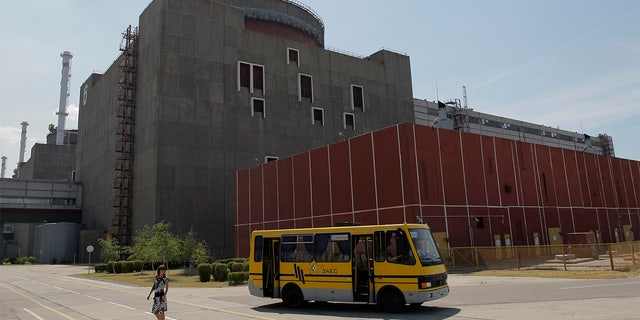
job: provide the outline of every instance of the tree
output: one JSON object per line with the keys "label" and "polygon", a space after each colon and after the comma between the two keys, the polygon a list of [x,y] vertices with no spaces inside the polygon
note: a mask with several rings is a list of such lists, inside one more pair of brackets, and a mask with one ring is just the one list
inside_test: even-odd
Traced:
{"label": "tree", "polygon": [[145,225],[143,228],[138,231],[133,239],[135,244],[131,249],[131,255],[130,259],[138,259],[153,264],[162,263],[166,264],[170,261],[179,261],[180,257],[181,247],[179,238],[174,235],[170,232],[171,225],[163,221],[155,224],[151,227]]}
{"label": "tree", "polygon": [[207,263],[211,261],[210,253],[207,245],[205,240],[198,240],[198,235],[192,228],[181,240],[181,251],[182,253],[181,258],[184,264],[189,264],[189,267],[198,265],[203,263]]}
{"label": "tree", "polygon": [[132,246],[130,252],[131,254],[129,258],[135,260],[135,259],[144,261],[152,263],[152,269],[155,262],[156,253],[153,247],[151,242],[153,237],[153,232],[151,227],[145,225],[142,229],[138,230],[133,238],[135,245]]}
{"label": "tree", "polygon": [[[121,248],[117,239],[113,238],[109,239],[105,239],[99,238],[98,243],[100,246],[100,251],[99,255],[102,261],[105,262],[112,261],[116,261],[120,259],[120,253],[122,248]],[[112,271],[115,273],[115,270]]]}
{"label": "tree", "polygon": [[171,261],[180,261],[180,253],[181,247],[179,238],[172,234],[170,230],[171,225],[162,221],[152,226],[153,236],[151,243],[156,252],[157,259],[156,262],[160,262],[166,265]]}
{"label": "tree", "polygon": [[188,267],[190,268],[193,261],[192,257],[197,249],[199,242],[197,237],[197,233],[191,229],[181,240],[181,244],[182,248],[181,253],[181,260],[183,261],[183,265],[189,264]]}
{"label": "tree", "polygon": [[193,264],[197,266],[198,265],[202,263],[206,263],[211,262],[211,257],[209,253],[209,250],[204,239],[197,244],[197,245],[191,257],[191,260]]}

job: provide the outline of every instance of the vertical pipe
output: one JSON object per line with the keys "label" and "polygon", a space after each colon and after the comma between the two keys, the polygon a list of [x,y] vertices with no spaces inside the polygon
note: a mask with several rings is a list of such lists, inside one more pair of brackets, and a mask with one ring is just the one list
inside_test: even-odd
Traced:
{"label": "vertical pipe", "polygon": [[2,156],[1,159],[1,165],[0,174],[0,178],[4,178],[5,177],[6,167],[6,162],[7,158],[6,156]]}
{"label": "vertical pipe", "polygon": [[27,131],[28,122],[24,121],[20,123],[22,128],[21,131],[20,149],[19,156],[19,163],[23,163],[24,161],[24,156],[26,147]]}
{"label": "vertical pipe", "polygon": [[58,124],[56,136],[56,145],[60,145],[64,144],[65,119],[68,114],[67,111],[67,106],[69,94],[69,84],[71,75],[69,71],[70,71],[70,67],[72,55],[69,51],[65,51],[60,54],[62,58],[62,66],[60,88],[60,96],[59,109],[56,114],[58,117]]}

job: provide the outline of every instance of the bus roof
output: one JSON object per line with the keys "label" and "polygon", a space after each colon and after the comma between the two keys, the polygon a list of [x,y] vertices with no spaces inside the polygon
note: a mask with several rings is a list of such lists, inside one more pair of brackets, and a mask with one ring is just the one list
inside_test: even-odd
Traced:
{"label": "bus roof", "polygon": [[282,229],[258,230],[252,231],[252,235],[259,234],[268,235],[285,234],[290,233],[294,234],[311,233],[340,232],[350,232],[354,233],[367,232],[371,232],[379,230],[385,230],[401,228],[403,229],[410,228],[429,228],[428,224],[387,224],[385,225],[363,225],[341,226],[330,227],[308,228]]}

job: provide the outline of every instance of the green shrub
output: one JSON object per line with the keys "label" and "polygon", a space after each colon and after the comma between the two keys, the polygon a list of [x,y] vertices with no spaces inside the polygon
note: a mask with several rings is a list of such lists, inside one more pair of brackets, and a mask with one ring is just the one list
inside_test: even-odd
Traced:
{"label": "green shrub", "polygon": [[244,282],[248,280],[248,272],[232,272],[228,274],[229,281],[229,285],[240,285],[244,283]]}
{"label": "green shrub", "polygon": [[114,267],[115,269],[115,263],[117,262],[113,261],[109,261],[106,263],[107,267],[107,272],[109,273],[113,273],[115,272]]}
{"label": "green shrub", "polygon": [[239,272],[243,271],[243,263],[239,262],[230,262],[229,264],[229,268],[230,272]]}
{"label": "green shrub", "polygon": [[211,262],[212,272],[212,276],[216,282],[217,281],[218,281],[216,277],[216,269],[218,265],[221,265],[221,263],[217,262],[213,262],[212,264]]}
{"label": "green shrub", "polygon": [[117,273],[124,273],[126,271],[125,268],[125,262],[123,261],[116,261],[114,265],[116,274]]}
{"label": "green shrub", "polygon": [[211,265],[214,271],[215,279],[216,281],[221,282],[227,281],[227,279],[229,271],[227,264],[215,263]]}
{"label": "green shrub", "polygon": [[17,258],[15,263],[18,264],[33,264],[35,260],[36,259],[32,256],[22,256],[24,257],[19,257]]}
{"label": "green shrub", "polygon": [[140,260],[135,260],[133,261],[132,262],[133,268],[133,272],[140,272],[142,271],[144,266],[144,262]]}
{"label": "green shrub", "polygon": [[207,264],[206,263],[198,265],[198,272],[199,274],[200,282],[209,282],[211,278],[212,271],[212,267],[211,264]]}
{"label": "green shrub", "polygon": [[100,273],[109,272],[107,265],[108,264],[96,264],[95,266],[94,264],[94,269],[95,273]]}

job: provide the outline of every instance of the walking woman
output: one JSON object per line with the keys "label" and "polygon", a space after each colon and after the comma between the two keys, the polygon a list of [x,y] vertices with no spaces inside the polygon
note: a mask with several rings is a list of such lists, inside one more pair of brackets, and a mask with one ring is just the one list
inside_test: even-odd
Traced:
{"label": "walking woman", "polygon": [[167,269],[165,265],[159,265],[157,269],[157,274],[155,277],[153,286],[147,298],[148,301],[150,297],[154,293],[152,312],[158,320],[165,320],[165,313],[167,310],[167,303],[166,296],[168,292],[169,288],[169,280],[166,274]]}

